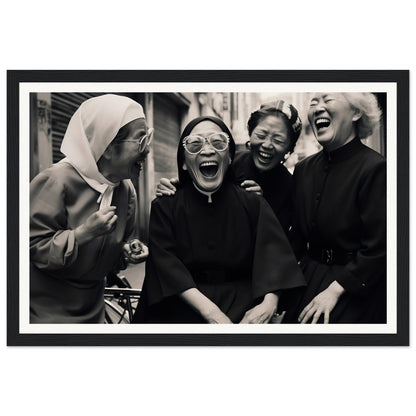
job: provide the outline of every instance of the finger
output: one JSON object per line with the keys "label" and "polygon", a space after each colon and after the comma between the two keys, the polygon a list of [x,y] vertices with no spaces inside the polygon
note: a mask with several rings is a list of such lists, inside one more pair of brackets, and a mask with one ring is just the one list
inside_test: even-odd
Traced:
{"label": "finger", "polygon": [[316,308],[314,307],[310,309],[305,315],[301,321],[301,323],[307,323],[314,314],[316,312]]}
{"label": "finger", "polygon": [[249,323],[248,315],[247,312],[246,312],[243,318],[240,322],[241,324],[245,324]]}
{"label": "finger", "polygon": [[300,314],[298,318],[298,321],[302,321],[307,312],[312,308],[313,304],[311,301],[308,305],[306,305]]}
{"label": "finger", "polygon": [[117,207],[115,206],[110,206],[106,207],[100,210],[101,213],[105,215],[106,214],[110,213],[114,213]]}
{"label": "finger", "polygon": [[255,184],[254,181],[250,180],[244,180],[241,184],[242,188],[243,187],[253,186]]}
{"label": "finger", "polygon": [[115,214],[108,222],[108,226],[110,229],[114,227],[116,222],[118,218],[117,214],[116,216]]}
{"label": "finger", "polygon": [[162,186],[168,189],[169,190],[175,191],[176,189],[175,187],[170,180],[166,178],[162,178],[160,181],[160,186]]}
{"label": "finger", "polygon": [[314,324],[316,324],[318,321],[322,313],[322,310],[318,309],[315,313],[311,323]]}
{"label": "finger", "polygon": [[249,192],[254,192],[260,195],[262,195],[262,191],[261,188],[260,188],[256,186],[252,187],[248,187],[244,189]]}
{"label": "finger", "polygon": [[[179,178],[177,177],[172,177],[174,178],[170,178],[170,180],[169,180],[172,186],[173,185],[174,187],[179,184]],[[175,189],[176,191],[176,188]]]}
{"label": "finger", "polygon": [[324,315],[324,324],[329,324],[329,314],[330,316],[329,310],[325,310]]}
{"label": "finger", "polygon": [[103,223],[107,223],[116,215],[114,211],[111,211],[104,214],[102,214],[101,219]]}

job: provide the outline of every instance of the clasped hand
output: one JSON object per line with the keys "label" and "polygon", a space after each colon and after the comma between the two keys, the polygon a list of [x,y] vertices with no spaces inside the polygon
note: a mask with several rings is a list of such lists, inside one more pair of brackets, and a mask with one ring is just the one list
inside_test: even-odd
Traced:
{"label": "clasped hand", "polygon": [[133,252],[132,253],[131,247],[129,243],[125,243],[122,248],[122,253],[128,262],[135,264],[137,264],[145,260],[148,256],[149,252],[148,248],[144,243],[140,242],[139,244],[140,244],[141,251],[137,253]]}
{"label": "clasped hand", "polygon": [[88,217],[84,224],[81,225],[75,229],[75,235],[78,243],[81,244],[85,243],[101,235],[110,233],[114,230],[118,218],[116,214],[115,215],[116,207],[114,206],[110,206],[95,212]]}
{"label": "clasped hand", "polygon": [[265,296],[263,301],[259,304],[246,312],[243,318],[240,323],[245,324],[264,324],[268,323],[276,311],[278,302],[278,296],[273,293],[269,293],[265,295]]}

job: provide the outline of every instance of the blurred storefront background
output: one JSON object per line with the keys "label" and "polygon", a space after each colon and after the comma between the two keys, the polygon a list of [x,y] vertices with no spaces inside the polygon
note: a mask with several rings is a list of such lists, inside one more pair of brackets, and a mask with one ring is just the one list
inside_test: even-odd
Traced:
{"label": "blurred storefront background", "polygon": [[[307,92],[303,93],[283,93],[201,92],[199,93],[119,93],[133,99],[143,106],[149,127],[154,127],[155,133],[148,158],[139,179],[134,181],[138,196],[139,210],[137,217],[137,236],[146,243],[148,238],[148,224],[151,202],[154,198],[156,185],[163,176],[169,178],[177,176],[176,159],[177,143],[183,128],[190,119],[202,115],[213,115],[222,119],[230,128],[237,145],[237,151],[245,151],[248,137],[246,124],[250,114],[258,108],[261,103],[281,99],[291,102],[298,110],[303,123],[302,133],[293,154],[286,162],[287,169],[292,170],[297,162],[321,149],[315,138],[307,121],[307,115],[311,94]],[[59,149],[70,118],[81,103],[87,99],[104,93],[84,93],[32,93],[30,97],[30,174],[32,179],[37,173],[64,158]],[[369,146],[386,157],[385,117],[386,103],[386,93],[376,94],[384,116],[379,130],[364,142]]]}

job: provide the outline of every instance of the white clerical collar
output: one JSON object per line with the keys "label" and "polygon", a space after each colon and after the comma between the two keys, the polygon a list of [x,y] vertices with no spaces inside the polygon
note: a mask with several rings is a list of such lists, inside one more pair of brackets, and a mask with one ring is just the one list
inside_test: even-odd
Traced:
{"label": "white clerical collar", "polygon": [[194,187],[198,190],[197,191],[207,196],[208,196],[208,203],[212,203],[212,196],[216,191],[217,190],[210,192],[201,190],[197,185],[193,182]]}

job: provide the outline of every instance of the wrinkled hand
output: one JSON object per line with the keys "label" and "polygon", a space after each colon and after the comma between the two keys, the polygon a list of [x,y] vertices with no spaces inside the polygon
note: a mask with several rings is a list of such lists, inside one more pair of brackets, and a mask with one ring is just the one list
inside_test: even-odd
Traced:
{"label": "wrinkled hand", "polygon": [[261,196],[263,195],[263,192],[261,187],[255,181],[251,180],[246,180],[241,183],[241,187],[243,187],[246,191],[251,192],[253,192]]}
{"label": "wrinkled hand", "polygon": [[216,308],[204,317],[209,324],[231,324],[233,323],[226,314],[225,314],[218,308]]}
{"label": "wrinkled hand", "polygon": [[243,324],[264,324],[268,323],[276,311],[277,309],[278,298],[276,294],[269,293],[265,297],[262,303],[247,311],[244,316],[240,323]]}
{"label": "wrinkled hand", "polygon": [[124,244],[122,248],[122,253],[128,262],[133,264],[137,264],[144,261],[148,256],[149,252],[148,248],[144,243],[140,242],[140,244],[141,252],[137,253],[132,252],[131,248],[129,243]]}
{"label": "wrinkled hand", "polygon": [[96,237],[112,232],[115,228],[118,216],[115,214],[116,206],[110,206],[95,212],[88,217],[85,223],[81,225],[75,229],[75,237],[80,245],[81,244],[90,241]]}
{"label": "wrinkled hand", "polygon": [[312,318],[311,324],[316,324],[323,313],[324,315],[324,323],[328,325],[330,314],[336,305],[340,296],[344,293],[344,289],[342,287],[338,282],[334,281],[329,287],[320,293],[307,305],[305,307],[299,316],[298,321],[303,324],[308,322]]}
{"label": "wrinkled hand", "polygon": [[158,185],[157,183],[156,190],[156,195],[157,197],[166,196],[171,196],[175,194],[176,193],[176,189],[175,185],[179,185],[179,179],[177,178],[173,178],[169,179],[165,178],[161,178],[161,179]]}

